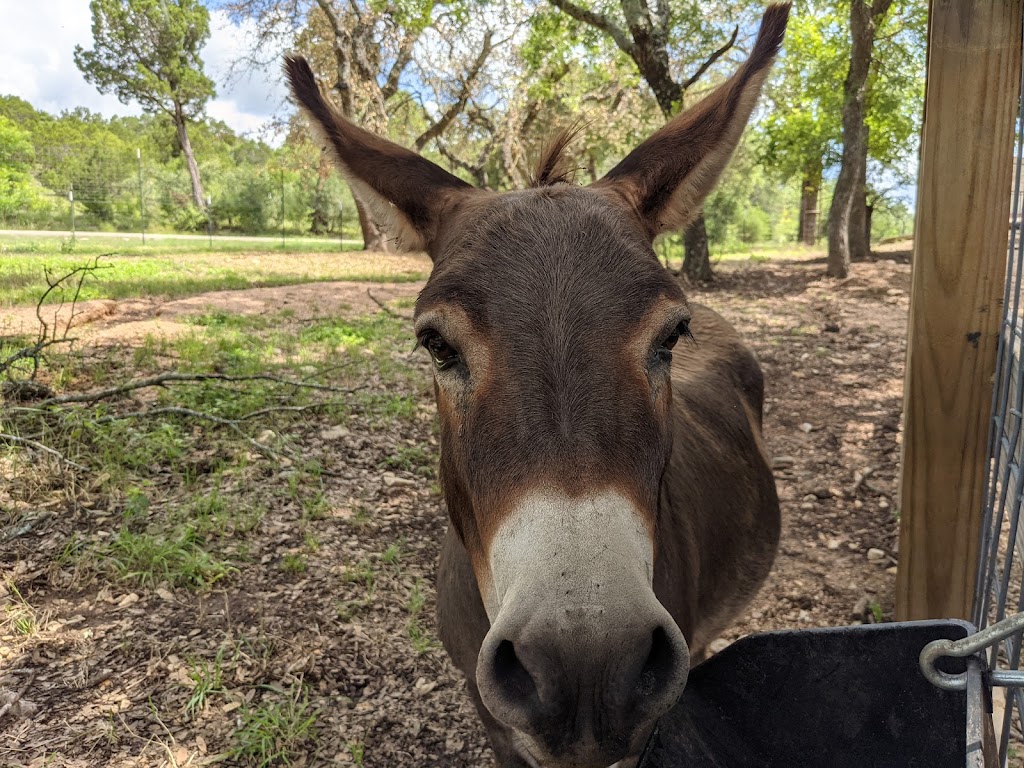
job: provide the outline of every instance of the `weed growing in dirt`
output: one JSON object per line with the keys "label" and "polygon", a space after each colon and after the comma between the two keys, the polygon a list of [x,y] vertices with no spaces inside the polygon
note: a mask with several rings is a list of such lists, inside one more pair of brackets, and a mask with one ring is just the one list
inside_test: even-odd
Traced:
{"label": "weed growing in dirt", "polygon": [[214,695],[222,695],[226,692],[223,685],[223,660],[227,645],[221,645],[212,661],[194,660],[189,661],[190,670],[188,674],[193,683],[192,692],[184,707],[186,715],[192,720],[198,714],[205,710],[209,698]]}
{"label": "weed growing in dirt", "polygon": [[347,748],[352,758],[353,765],[361,767],[364,764],[365,750],[365,745],[360,742],[351,742],[347,744]]}
{"label": "weed growing in dirt", "polygon": [[416,652],[421,655],[426,653],[438,647],[438,642],[421,624],[419,618],[422,609],[425,603],[425,598],[422,586],[422,580],[418,579],[413,584],[406,606],[409,617],[406,627],[406,632]]}
{"label": "weed growing in dirt", "polygon": [[28,603],[12,580],[7,580],[4,585],[12,600],[11,604],[4,607],[4,618],[3,625],[15,634],[25,636],[32,635],[36,633],[40,623],[37,611]]}
{"label": "weed growing in dirt", "polygon": [[381,555],[381,561],[386,564],[391,565],[396,564],[400,559],[402,555],[401,545],[397,542],[389,545]]}
{"label": "weed growing in dirt", "polygon": [[122,528],[110,544],[96,549],[102,564],[108,566],[121,579],[135,582],[147,587],[154,587],[162,582],[194,589],[206,589],[218,581],[236,572],[235,568],[201,548],[190,531],[171,532],[167,537],[146,533],[136,533],[127,528]]}
{"label": "weed growing in dirt", "polygon": [[879,624],[883,622],[883,608],[877,601],[873,601],[868,606],[868,608],[871,612],[874,623]]}
{"label": "weed growing in dirt", "polygon": [[375,576],[371,563],[363,561],[355,565],[346,565],[343,570],[341,576],[342,583],[363,583],[369,593],[373,590],[375,582]]}
{"label": "weed growing in dirt", "polygon": [[306,559],[300,554],[296,553],[289,553],[284,556],[282,560],[282,568],[285,572],[295,574],[304,573],[308,567]]}
{"label": "weed growing in dirt", "polygon": [[236,744],[230,751],[229,755],[247,765],[263,768],[274,765],[290,765],[292,761],[305,753],[307,744],[315,738],[315,726],[318,715],[301,685],[295,685],[287,692],[274,689],[282,698],[242,710],[240,726],[234,735]]}

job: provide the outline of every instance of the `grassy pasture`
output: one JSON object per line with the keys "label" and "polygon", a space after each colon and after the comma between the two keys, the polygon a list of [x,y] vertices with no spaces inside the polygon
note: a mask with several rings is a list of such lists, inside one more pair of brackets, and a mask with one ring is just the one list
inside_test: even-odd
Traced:
{"label": "grassy pasture", "polygon": [[83,287],[80,299],[123,299],[143,297],[180,298],[205,292],[342,280],[385,282],[409,282],[426,278],[431,264],[425,256],[414,254],[387,254],[358,251],[340,251],[337,241],[289,241],[287,252],[259,250],[260,244],[245,240],[215,241],[216,251],[207,251],[204,243],[191,240],[157,240],[146,244],[106,237],[76,241],[72,248],[61,248],[60,240],[0,236],[0,306],[14,306],[34,303],[46,288],[45,268],[57,276],[96,258],[102,268]]}

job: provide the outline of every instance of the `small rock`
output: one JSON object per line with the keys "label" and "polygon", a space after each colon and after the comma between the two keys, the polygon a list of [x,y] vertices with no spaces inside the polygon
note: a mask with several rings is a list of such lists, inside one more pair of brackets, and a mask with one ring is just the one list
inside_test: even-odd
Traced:
{"label": "small rock", "polygon": [[338,425],[324,430],[321,432],[320,437],[325,440],[336,440],[344,437],[350,434],[350,430],[343,426]]}
{"label": "small rock", "polygon": [[840,326],[835,323],[826,323],[823,327],[823,332],[828,333],[840,333]]}
{"label": "small rock", "polygon": [[139,595],[135,593],[128,593],[121,598],[117,603],[117,608],[124,608],[133,605],[139,601]]}
{"label": "small rock", "polygon": [[890,504],[887,499],[881,498],[878,503],[879,508],[884,510],[889,508]]}
{"label": "small rock", "polygon": [[167,602],[173,602],[175,598],[172,592],[167,589],[163,587],[159,587],[161,588],[157,588],[156,593],[161,599]]}
{"label": "small rock", "polygon": [[837,539],[830,539],[827,543],[827,549],[834,551],[840,549],[841,542]]}
{"label": "small rock", "polygon": [[437,681],[427,681],[425,678],[421,677],[417,679],[414,685],[414,691],[418,694],[425,695],[434,690],[437,686]]}
{"label": "small rock", "polygon": [[855,604],[851,611],[851,619],[862,623],[865,617],[868,612],[868,608],[870,601],[869,597],[866,595],[862,595],[860,599]]}
{"label": "small rock", "polygon": [[800,504],[800,510],[813,510],[815,505],[811,502],[804,502]]}
{"label": "small rock", "polygon": [[387,488],[399,486],[408,487],[413,487],[419,484],[415,481],[410,479],[398,477],[395,473],[389,472],[385,472],[382,476],[383,483]]}
{"label": "small rock", "polygon": [[897,566],[892,566],[886,569],[886,573],[896,576],[898,570]]}
{"label": "small rock", "polygon": [[877,561],[886,559],[886,554],[883,550],[876,548],[869,548],[867,552],[867,559],[870,561]]}
{"label": "small rock", "polygon": [[259,435],[256,439],[258,443],[264,444],[268,443],[272,441],[276,438],[276,433],[272,430],[268,429],[264,429]]}
{"label": "small rock", "polygon": [[813,493],[808,493],[802,497],[802,501],[809,502],[817,501],[819,497]]}
{"label": "small rock", "polygon": [[731,644],[731,641],[724,638],[718,638],[709,644],[709,649],[712,654],[716,654],[721,652]]}
{"label": "small rock", "polygon": [[815,498],[823,500],[831,498],[836,494],[830,489],[822,488],[812,490],[812,494]]}
{"label": "small rock", "polygon": [[799,425],[798,428],[801,431],[805,433],[810,433],[813,429],[813,425],[806,422]]}
{"label": "small rock", "polygon": [[800,610],[798,617],[798,622],[806,623],[810,621],[810,613],[806,610]]}

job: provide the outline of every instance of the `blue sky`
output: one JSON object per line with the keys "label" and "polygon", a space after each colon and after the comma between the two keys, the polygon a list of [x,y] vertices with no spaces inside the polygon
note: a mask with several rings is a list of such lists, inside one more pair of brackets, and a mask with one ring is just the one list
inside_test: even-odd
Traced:
{"label": "blue sky", "polygon": [[[81,105],[106,116],[139,114],[138,106],[121,104],[114,95],[102,95],[81,76],[72,59],[75,44],[91,47],[91,20],[87,0],[43,0],[37,3],[18,0],[0,0],[0,94],[12,94],[27,100],[37,108],[53,113]],[[257,132],[275,113],[283,114],[289,109],[285,102],[285,91],[276,68],[229,79],[229,66],[246,51],[248,30],[231,24],[219,0],[211,0],[205,4],[211,8],[211,34],[203,54],[207,74],[216,82],[218,96],[208,104],[207,113],[243,133]]]}

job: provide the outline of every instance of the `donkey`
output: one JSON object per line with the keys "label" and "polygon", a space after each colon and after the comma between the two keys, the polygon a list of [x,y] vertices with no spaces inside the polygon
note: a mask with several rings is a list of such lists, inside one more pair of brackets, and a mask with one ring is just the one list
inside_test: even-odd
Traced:
{"label": "donkey", "polygon": [[758,362],[729,324],[712,310],[687,301],[679,284],[659,263],[651,243],[664,230],[678,230],[694,217],[735,149],[784,34],[790,5],[769,6],[750,56],[735,74],[700,103],[668,122],[599,180],[584,188],[566,182],[561,158],[564,140],[555,141],[530,189],[501,193],[474,188],[426,159],[349,123],[324,100],[306,60],[289,56],[285,68],[295,97],[336,155],[341,171],[362,200],[406,248],[426,250],[434,268],[415,305],[415,335],[432,359],[441,438],[440,477],[451,523],[440,556],[437,585],[439,634],[454,664],[463,672],[500,767],[602,768],[633,764],[659,717],[677,703],[691,666],[756,593],[772,565],[781,528],[778,500],[761,435],[763,381]]}

